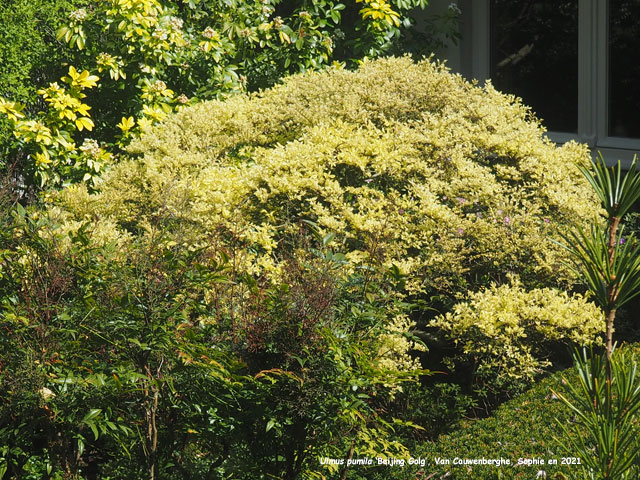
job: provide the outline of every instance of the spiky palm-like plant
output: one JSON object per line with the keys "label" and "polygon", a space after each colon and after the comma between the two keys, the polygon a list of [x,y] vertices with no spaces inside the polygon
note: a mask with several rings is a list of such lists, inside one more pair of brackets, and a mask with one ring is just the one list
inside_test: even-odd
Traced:
{"label": "spiky palm-like plant", "polygon": [[[597,355],[584,349],[581,354],[576,351],[573,356],[578,374],[577,386],[565,381],[564,392],[556,394],[575,414],[579,427],[560,424],[565,437],[564,445],[571,448],[572,454],[580,459],[585,471],[585,477],[590,480],[625,480],[637,479],[635,465],[640,457],[640,452],[637,447],[637,427],[634,421],[640,409],[640,371],[634,357],[629,358],[624,352],[618,351],[610,358],[605,355]],[[608,381],[610,375],[613,381]]]}
{"label": "spiky palm-like plant", "polygon": [[640,410],[640,376],[635,358],[625,360],[623,352],[616,352],[614,357],[613,335],[616,310],[640,293],[640,244],[633,234],[625,236],[621,220],[640,197],[640,172],[635,158],[627,173],[623,175],[620,163],[609,169],[600,155],[591,170],[581,170],[598,195],[607,214],[607,225],[592,225],[589,230],[578,228],[564,238],[567,243],[564,247],[570,252],[575,270],[583,276],[598,305],[604,310],[606,317],[606,355],[599,355],[575,352],[574,359],[579,378],[577,387],[566,382],[564,393],[558,393],[558,397],[575,413],[578,423],[570,429],[563,425],[564,439],[559,442],[566,447],[572,447],[573,452],[582,459],[585,477],[590,480],[623,480],[637,478],[640,453],[637,447],[637,428],[635,420]]}
{"label": "spiky palm-like plant", "polygon": [[607,213],[607,225],[592,225],[589,231],[579,228],[564,237],[567,244],[563,246],[571,253],[574,269],[583,276],[598,305],[603,309],[606,315],[606,346],[607,358],[611,357],[613,346],[613,326],[617,309],[640,293],[640,244],[634,234],[623,237],[624,229],[620,221],[640,197],[640,172],[635,158],[629,170],[623,175],[620,161],[615,168],[607,168],[601,155],[594,163],[594,170],[580,169],[594,189]]}

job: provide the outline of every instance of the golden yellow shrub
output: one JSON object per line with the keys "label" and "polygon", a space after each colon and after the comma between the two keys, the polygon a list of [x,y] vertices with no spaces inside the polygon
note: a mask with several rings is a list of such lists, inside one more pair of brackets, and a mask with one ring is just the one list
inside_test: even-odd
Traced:
{"label": "golden yellow shrub", "polygon": [[[587,147],[573,143],[558,147],[543,137],[543,128],[515,98],[498,93],[490,85],[480,89],[427,60],[416,64],[406,57],[365,63],[356,73],[342,70],[292,77],[270,90],[221,102],[205,102],[170,118],[132,147],[132,153],[141,156],[123,162],[108,174],[102,191],[90,196],[80,187],[64,193],[62,201],[79,217],[90,215],[113,218],[128,231],[162,211],[192,223],[201,233],[227,230],[255,247],[256,257],[270,255],[283,237],[302,219],[313,220],[326,230],[336,232],[353,259],[374,256],[387,265],[395,263],[412,276],[409,288],[414,292],[434,289],[456,295],[472,274],[485,276],[483,282],[503,279],[506,272],[520,271],[528,284],[560,284],[572,278],[559,262],[560,250],[546,239],[573,222],[587,221],[598,213],[597,203],[575,166],[589,161]],[[273,262],[260,259],[260,264],[269,269]]]}
{"label": "golden yellow shrub", "polygon": [[335,232],[334,245],[355,264],[373,264],[385,268],[395,265],[407,276],[406,291],[409,295],[446,298],[450,304],[493,283],[504,283],[508,275],[517,273],[526,288],[572,285],[574,276],[562,263],[563,251],[549,240],[573,224],[586,222],[600,214],[597,200],[576,167],[590,162],[587,146],[571,143],[558,147],[543,136],[544,129],[517,98],[499,93],[489,84],[481,88],[427,60],[416,63],[405,57],[365,62],[358,71],[336,70],[290,77],[270,90],[221,101],[205,102],[171,116],[131,146],[131,157],[109,171],[99,192],[90,194],[81,186],[62,192],[54,202],[68,213],[70,221],[102,221],[130,234],[142,234],[163,218],[163,228],[181,225],[175,240],[196,246],[213,240],[228,248],[243,248],[243,269],[250,273],[278,277],[280,252],[299,231],[302,219],[314,222],[323,232]]}
{"label": "golden yellow shrub", "polygon": [[459,346],[465,357],[473,359],[480,371],[485,370],[492,375],[514,380],[530,380],[550,363],[546,359],[552,345],[567,344],[588,345],[600,341],[605,328],[604,315],[601,309],[580,294],[570,295],[565,292],[545,288],[526,291],[518,280],[512,277],[512,285],[491,285],[488,289],[470,294],[466,300],[455,305],[452,311],[438,317],[431,323]]}

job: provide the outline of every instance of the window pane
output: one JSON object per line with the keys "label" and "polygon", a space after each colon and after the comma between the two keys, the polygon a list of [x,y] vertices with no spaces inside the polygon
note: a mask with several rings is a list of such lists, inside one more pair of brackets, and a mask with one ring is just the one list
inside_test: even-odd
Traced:
{"label": "window pane", "polygon": [[609,136],[640,138],[640,0],[610,0],[609,13]]}
{"label": "window pane", "polygon": [[550,131],[577,133],[578,101],[578,0],[569,1],[553,0],[531,0],[516,2],[512,0],[491,0],[491,76],[493,83],[499,90],[517,95],[522,98],[525,104],[529,105]]}

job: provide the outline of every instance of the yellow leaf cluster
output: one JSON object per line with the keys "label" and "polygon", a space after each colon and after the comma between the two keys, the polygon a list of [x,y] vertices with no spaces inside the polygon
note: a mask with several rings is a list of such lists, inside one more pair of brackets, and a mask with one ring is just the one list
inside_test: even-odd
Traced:
{"label": "yellow leaf cluster", "polygon": [[362,8],[359,13],[360,13],[363,19],[371,19],[375,21],[380,21],[392,26],[399,27],[400,25],[400,14],[393,10],[392,6],[387,1],[381,0],[383,1],[366,1],[367,7]]}
{"label": "yellow leaf cluster", "polygon": [[565,292],[548,288],[526,290],[516,278],[511,277],[512,285],[493,285],[487,289],[469,295],[467,300],[456,305],[452,311],[438,317],[432,322],[432,326],[439,328],[460,347],[467,358],[475,361],[480,369],[489,369],[495,374],[509,378],[530,380],[548,364],[544,359],[545,347],[562,344],[590,345],[598,341],[605,329],[604,314],[598,307],[579,294],[570,295]]}
{"label": "yellow leaf cluster", "polygon": [[19,119],[24,118],[24,114],[22,112],[25,106],[17,102],[12,102],[0,97],[0,114],[4,114],[11,120],[16,121]]}
{"label": "yellow leaf cluster", "polygon": [[91,88],[96,86],[99,79],[99,76],[91,75],[89,71],[85,70],[81,72],[77,72],[74,66],[69,66],[68,76],[62,77],[62,81],[69,84],[73,88],[83,89],[86,88]]}

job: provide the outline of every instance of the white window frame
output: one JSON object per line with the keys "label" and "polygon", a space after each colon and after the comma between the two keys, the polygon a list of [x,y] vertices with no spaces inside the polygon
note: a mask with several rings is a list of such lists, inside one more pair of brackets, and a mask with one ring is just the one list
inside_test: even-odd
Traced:
{"label": "white window frame", "polygon": [[[612,164],[620,160],[624,166],[628,167],[636,153],[640,154],[640,139],[616,137],[608,135],[608,35],[609,20],[607,0],[579,0],[578,37],[578,111],[577,134],[558,132],[548,132],[548,137],[558,143],[574,140],[589,144],[594,156],[601,152],[608,164]],[[490,0],[460,0],[459,4],[463,14],[461,24],[461,73],[482,83],[490,76]]]}

